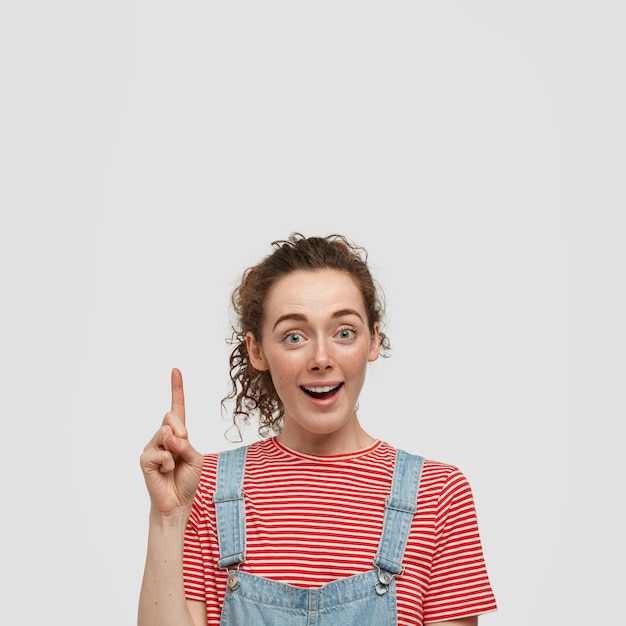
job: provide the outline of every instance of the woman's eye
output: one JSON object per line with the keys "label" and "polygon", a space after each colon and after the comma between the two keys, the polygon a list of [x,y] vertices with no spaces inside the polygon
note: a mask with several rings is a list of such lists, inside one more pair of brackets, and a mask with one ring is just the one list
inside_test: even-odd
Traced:
{"label": "woman's eye", "polygon": [[350,340],[355,337],[356,331],[353,329],[349,328],[345,328],[338,331],[338,337],[343,340]]}
{"label": "woman's eye", "polygon": [[285,334],[285,339],[286,343],[294,345],[300,343],[302,339],[301,335],[297,333],[290,333],[286,335]]}

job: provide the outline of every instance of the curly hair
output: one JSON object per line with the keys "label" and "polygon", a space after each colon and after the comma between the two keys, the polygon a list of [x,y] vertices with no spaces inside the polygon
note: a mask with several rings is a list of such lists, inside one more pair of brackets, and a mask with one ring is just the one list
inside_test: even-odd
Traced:
{"label": "curly hair", "polygon": [[[348,273],[354,278],[362,293],[367,314],[369,329],[373,335],[376,322],[382,327],[385,311],[384,293],[369,271],[367,251],[351,242],[344,235],[334,234],[323,237],[307,237],[295,231],[287,240],[272,241],[273,252],[256,265],[245,270],[239,283],[232,293],[231,303],[235,318],[229,343],[234,346],[230,355],[230,392],[222,400],[222,409],[227,401],[236,401],[232,417],[233,425],[241,437],[241,424],[248,425],[252,415],[258,414],[259,421],[258,432],[261,437],[280,433],[283,421],[284,407],[276,391],[269,371],[258,371],[251,365],[246,345],[246,334],[250,331],[260,343],[262,339],[262,327],[264,319],[264,305],[268,293],[277,280],[297,270],[315,271],[326,269],[333,269]],[[391,346],[386,334],[379,329],[379,344],[381,357],[388,356]]]}

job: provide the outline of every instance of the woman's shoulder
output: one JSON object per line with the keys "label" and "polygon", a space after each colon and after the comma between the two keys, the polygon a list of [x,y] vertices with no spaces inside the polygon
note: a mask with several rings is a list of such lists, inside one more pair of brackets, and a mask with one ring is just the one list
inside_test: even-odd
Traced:
{"label": "woman's shoulder", "polygon": [[220,455],[228,452],[245,451],[246,457],[252,457],[262,455],[267,455],[273,447],[270,439],[264,439],[248,444],[235,445],[234,447],[218,451],[211,452],[203,454],[203,463],[200,483],[214,488]]}
{"label": "woman's shoulder", "polygon": [[423,460],[420,483],[420,493],[431,492],[438,492],[438,493],[450,491],[456,492],[461,491],[466,491],[470,489],[469,482],[465,475],[458,466],[452,463],[430,458],[416,453],[393,447],[385,443],[384,445],[396,451],[401,450],[405,453],[412,454],[416,456],[422,456]]}
{"label": "woman's shoulder", "polygon": [[419,453],[402,448],[396,447],[384,441],[381,441],[380,450],[385,453],[391,451],[395,457],[398,452],[420,457],[423,459],[423,471],[436,474],[447,475],[454,472],[459,472],[459,468],[455,465],[450,463],[428,457]]}

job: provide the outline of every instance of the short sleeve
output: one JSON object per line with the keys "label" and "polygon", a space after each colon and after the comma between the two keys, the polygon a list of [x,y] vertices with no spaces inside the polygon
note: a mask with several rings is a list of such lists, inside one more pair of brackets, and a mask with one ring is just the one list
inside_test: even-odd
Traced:
{"label": "short sleeve", "polygon": [[456,619],[497,610],[495,598],[488,576],[479,531],[476,509],[470,485],[465,476],[456,467],[450,473],[442,488],[437,506],[435,524],[435,549],[428,591],[424,600],[424,623]]}
{"label": "short sleeve", "polygon": [[206,455],[203,470],[186,529],[184,538],[183,561],[184,588],[187,599],[206,603],[209,624],[219,623],[219,619],[226,581],[226,571],[217,569],[218,546],[212,497],[215,487],[215,473],[217,462],[217,455]]}

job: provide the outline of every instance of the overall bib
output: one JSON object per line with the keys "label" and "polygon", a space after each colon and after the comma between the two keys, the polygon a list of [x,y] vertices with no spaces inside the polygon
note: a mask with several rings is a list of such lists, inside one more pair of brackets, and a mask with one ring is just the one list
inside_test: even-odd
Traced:
{"label": "overall bib", "polygon": [[398,450],[394,470],[390,496],[386,498],[382,531],[372,570],[332,581],[318,588],[301,588],[241,571],[237,568],[245,559],[246,540],[245,495],[242,489],[247,445],[220,453],[217,471],[216,491],[213,500],[215,504],[220,557],[217,565],[228,570],[227,586],[220,624],[226,626],[396,626],[397,620],[395,576],[402,573],[402,561],[413,517],[416,512],[417,494],[424,458]]}

